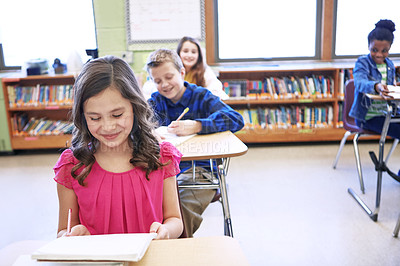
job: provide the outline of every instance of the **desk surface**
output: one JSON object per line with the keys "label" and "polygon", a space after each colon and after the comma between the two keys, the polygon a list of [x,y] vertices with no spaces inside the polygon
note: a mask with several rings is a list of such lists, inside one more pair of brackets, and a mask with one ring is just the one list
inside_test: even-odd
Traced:
{"label": "desk surface", "polygon": [[197,135],[182,143],[177,146],[178,150],[183,154],[182,161],[213,159],[226,158],[240,156],[246,153],[248,149],[248,147],[230,131],[226,131],[217,133],[204,135]]}
{"label": "desk surface", "polygon": [[[210,265],[245,266],[249,264],[237,240],[233,238],[225,236],[214,236],[210,237],[188,238],[165,240],[156,240],[152,241],[146,253],[140,262],[132,262],[127,265],[132,266],[156,266],[160,265],[167,266],[172,265],[176,266],[183,265],[199,266]],[[30,259],[30,255],[24,255],[31,253],[46,243],[40,240],[36,244],[29,241],[22,241],[11,246],[3,252],[12,257],[17,252],[19,252],[19,257],[13,266],[34,266],[38,265],[55,266],[60,266],[66,264],[52,263],[40,263]]]}
{"label": "desk surface", "polygon": [[233,238],[225,236],[215,236],[213,237],[185,238],[180,239],[152,241],[145,255],[142,260],[136,263],[130,263],[129,266],[162,265],[166,266],[173,265],[189,265],[193,266],[216,265],[236,265],[244,266],[249,265],[237,240]]}

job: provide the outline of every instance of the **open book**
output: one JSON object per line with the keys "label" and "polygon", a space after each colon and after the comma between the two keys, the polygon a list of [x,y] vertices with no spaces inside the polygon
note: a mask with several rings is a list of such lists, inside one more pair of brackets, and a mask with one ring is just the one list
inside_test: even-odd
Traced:
{"label": "open book", "polygon": [[35,251],[32,255],[32,259],[36,259],[42,261],[77,261],[75,262],[84,261],[124,261],[139,261],[144,255],[152,239],[156,238],[156,233],[140,233],[136,234],[120,234],[98,235],[81,236],[61,237],[52,241]]}
{"label": "open book", "polygon": [[395,99],[400,99],[400,86],[388,85],[387,86],[388,90],[390,91],[389,95],[391,96]]}
{"label": "open book", "polygon": [[158,134],[164,138],[163,141],[166,141],[171,143],[175,146],[176,146],[182,143],[195,136],[197,135],[195,134],[184,136],[178,136],[175,134],[168,132],[168,127],[166,126],[161,126],[155,130]]}

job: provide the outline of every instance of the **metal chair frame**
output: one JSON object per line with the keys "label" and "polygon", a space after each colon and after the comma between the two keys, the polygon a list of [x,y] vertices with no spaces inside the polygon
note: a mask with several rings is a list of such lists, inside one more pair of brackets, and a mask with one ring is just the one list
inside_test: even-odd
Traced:
{"label": "metal chair frame", "polygon": [[[354,80],[351,79],[346,82],[345,89],[345,98],[343,108],[343,127],[347,130],[344,135],[342,139],[336,156],[333,165],[333,169],[336,169],[337,164],[346,141],[351,135],[354,135],[353,141],[353,145],[355,157],[358,176],[360,185],[360,189],[363,194],[365,194],[365,187],[364,183],[360,156],[359,152],[358,141],[361,136],[380,135],[380,134],[373,132],[367,131],[360,128],[356,125],[354,118],[350,117],[349,114],[354,98]],[[396,147],[400,139],[394,139],[392,146],[384,161],[387,163],[389,159]]]}

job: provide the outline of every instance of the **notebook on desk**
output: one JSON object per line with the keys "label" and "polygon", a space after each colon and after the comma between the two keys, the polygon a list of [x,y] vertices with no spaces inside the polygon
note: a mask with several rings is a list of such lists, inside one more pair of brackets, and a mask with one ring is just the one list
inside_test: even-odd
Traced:
{"label": "notebook on desk", "polygon": [[171,143],[175,146],[176,146],[182,143],[195,136],[197,135],[195,134],[184,136],[178,136],[175,134],[168,132],[168,127],[166,126],[161,126],[155,130],[159,135],[163,137],[163,141],[166,141]]}
{"label": "notebook on desk", "polygon": [[400,99],[400,86],[388,85],[387,86],[388,90],[390,91],[389,94],[389,95],[395,99]]}
{"label": "notebook on desk", "polygon": [[129,261],[137,262],[143,257],[151,241],[156,237],[156,233],[142,233],[140,234],[120,234],[98,235],[63,237],[55,239],[34,252],[31,257],[39,261],[54,261],[77,262],[125,262]]}

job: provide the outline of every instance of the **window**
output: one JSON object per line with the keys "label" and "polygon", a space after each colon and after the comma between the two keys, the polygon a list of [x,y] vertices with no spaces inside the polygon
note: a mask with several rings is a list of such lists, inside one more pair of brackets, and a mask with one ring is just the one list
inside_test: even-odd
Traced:
{"label": "window", "polygon": [[214,8],[217,26],[215,31],[216,37],[216,61],[222,62],[227,61],[245,61],[291,59],[315,59],[319,57],[319,50],[322,2],[321,0],[283,0],[279,1],[271,0],[248,0],[244,1],[240,0],[217,0]]}
{"label": "window", "polygon": [[38,0],[34,1],[30,0],[0,0],[0,43],[3,49],[4,61],[0,60],[5,66],[23,66],[28,60],[42,58],[47,60],[51,66],[55,58],[59,58],[64,63],[66,63],[70,55],[77,52],[80,56],[83,62],[87,61],[86,49],[97,49],[93,9],[92,0]]}
{"label": "window", "polygon": [[360,55],[369,53],[367,37],[370,31],[375,28],[375,24],[381,19],[390,19],[395,23],[396,28],[394,41],[390,51],[390,56],[397,54],[400,56],[400,15],[399,17],[400,4],[400,0],[382,0],[378,1],[370,0],[336,0],[336,33],[335,31],[336,40],[334,50],[334,57],[355,57]]}

